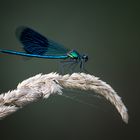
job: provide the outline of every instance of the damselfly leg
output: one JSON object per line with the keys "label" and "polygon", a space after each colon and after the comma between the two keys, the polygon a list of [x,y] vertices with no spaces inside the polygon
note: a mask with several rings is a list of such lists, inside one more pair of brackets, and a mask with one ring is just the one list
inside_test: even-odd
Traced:
{"label": "damselfly leg", "polygon": [[64,72],[68,71],[68,72],[72,71],[68,68],[74,64],[75,63],[71,60],[67,60],[65,61],[60,61],[59,64],[60,62],[59,68],[61,73],[64,74]]}

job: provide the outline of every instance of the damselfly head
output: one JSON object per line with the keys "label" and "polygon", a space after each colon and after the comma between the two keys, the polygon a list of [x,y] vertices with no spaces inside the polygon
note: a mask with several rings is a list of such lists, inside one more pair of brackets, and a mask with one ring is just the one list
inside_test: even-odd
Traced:
{"label": "damselfly head", "polygon": [[82,55],[82,60],[83,58],[84,62],[87,62],[88,60],[88,56],[86,55]]}

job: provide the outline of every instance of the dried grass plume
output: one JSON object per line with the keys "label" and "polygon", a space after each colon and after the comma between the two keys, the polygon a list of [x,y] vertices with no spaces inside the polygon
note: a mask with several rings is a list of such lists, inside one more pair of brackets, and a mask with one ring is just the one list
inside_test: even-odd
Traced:
{"label": "dried grass plume", "polygon": [[62,89],[65,88],[77,89],[86,90],[92,90],[102,96],[109,101],[115,106],[122,118],[125,123],[128,123],[128,116],[127,109],[123,103],[121,99],[113,89],[112,87],[101,80],[99,78],[92,75],[87,74],[83,73],[73,73],[72,75],[66,74],[68,75],[60,75],[56,73],[51,73],[49,74],[44,74],[46,75],[39,74],[30,78],[25,80],[19,84],[15,90],[9,91],[0,95],[0,118],[3,118],[12,113],[23,107],[25,105],[41,98],[47,98],[52,94],[62,94]]}

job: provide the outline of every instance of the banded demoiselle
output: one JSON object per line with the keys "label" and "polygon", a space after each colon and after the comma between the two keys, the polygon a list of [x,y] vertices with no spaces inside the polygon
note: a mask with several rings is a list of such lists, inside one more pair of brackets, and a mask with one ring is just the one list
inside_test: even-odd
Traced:
{"label": "banded demoiselle", "polygon": [[79,64],[80,68],[80,69],[84,69],[84,63],[88,61],[88,57],[87,55],[83,55],[79,54],[76,50],[70,50],[64,47],[64,46],[57,43],[45,37],[39,33],[32,29],[28,27],[20,26],[22,27],[17,28],[16,33],[17,38],[19,39],[23,46],[23,50],[26,52],[21,52],[10,50],[0,49],[0,52],[10,54],[23,56],[28,57],[33,57],[51,59],[61,59],[65,60],[63,62],[74,64]]}

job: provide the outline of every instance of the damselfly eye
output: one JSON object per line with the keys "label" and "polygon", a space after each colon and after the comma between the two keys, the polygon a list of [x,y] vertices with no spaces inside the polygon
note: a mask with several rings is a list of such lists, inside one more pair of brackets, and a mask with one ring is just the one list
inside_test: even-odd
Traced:
{"label": "damselfly eye", "polygon": [[82,58],[82,60],[83,58],[86,63],[88,60],[88,56],[87,55],[83,55]]}

